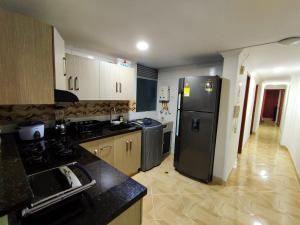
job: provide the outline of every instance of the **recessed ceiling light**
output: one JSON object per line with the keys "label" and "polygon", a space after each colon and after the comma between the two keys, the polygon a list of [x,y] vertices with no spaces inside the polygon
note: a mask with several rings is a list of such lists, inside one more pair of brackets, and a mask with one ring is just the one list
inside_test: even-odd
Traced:
{"label": "recessed ceiling light", "polygon": [[145,51],[149,49],[149,44],[147,42],[143,41],[138,41],[140,42],[137,42],[136,46],[138,50],[143,51]]}
{"label": "recessed ceiling light", "polygon": [[95,57],[90,55],[88,55],[87,58],[91,59],[95,59]]}
{"label": "recessed ceiling light", "polygon": [[280,73],[284,71],[286,69],[283,67],[277,67],[273,69],[273,73]]}

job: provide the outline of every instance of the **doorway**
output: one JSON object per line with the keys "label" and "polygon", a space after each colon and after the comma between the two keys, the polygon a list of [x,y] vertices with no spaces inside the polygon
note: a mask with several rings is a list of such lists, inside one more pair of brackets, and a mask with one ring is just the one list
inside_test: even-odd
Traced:
{"label": "doorway", "polygon": [[278,103],[280,90],[265,90],[264,95],[264,100],[262,110],[262,121],[267,120],[271,120],[275,123],[278,109]]}
{"label": "doorway", "polygon": [[239,141],[238,150],[238,154],[241,154],[242,152],[243,143],[244,135],[245,123],[247,110],[248,100],[249,93],[250,81],[250,77],[248,74],[247,78],[245,94],[244,100],[243,111],[241,125]]}
{"label": "doorway", "polygon": [[265,89],[264,94],[262,108],[260,120],[261,123],[267,121],[271,122],[278,126],[280,126],[283,109],[284,105],[285,93],[285,89]]}

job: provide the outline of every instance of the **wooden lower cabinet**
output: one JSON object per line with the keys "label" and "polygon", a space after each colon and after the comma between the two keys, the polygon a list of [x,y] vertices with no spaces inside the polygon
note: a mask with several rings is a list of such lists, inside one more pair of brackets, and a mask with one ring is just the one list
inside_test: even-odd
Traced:
{"label": "wooden lower cabinet", "polygon": [[142,200],[140,200],[137,202],[116,218],[111,222],[107,225],[141,225],[142,223]]}
{"label": "wooden lower cabinet", "polygon": [[140,169],[141,161],[141,132],[139,131],[137,132],[132,133],[116,136],[114,146],[115,150],[115,167],[124,173],[129,176],[133,175],[138,172],[139,167]]}
{"label": "wooden lower cabinet", "polygon": [[100,158],[108,163],[113,166],[114,166],[114,138],[106,138],[104,139],[97,140],[89,142],[88,142],[81,144],[81,146]]}
{"label": "wooden lower cabinet", "polygon": [[128,133],[109,138],[106,138],[85,143],[81,144],[81,146],[108,163],[116,168],[125,174],[131,176],[137,173],[141,165],[141,131],[135,131],[137,132]]}

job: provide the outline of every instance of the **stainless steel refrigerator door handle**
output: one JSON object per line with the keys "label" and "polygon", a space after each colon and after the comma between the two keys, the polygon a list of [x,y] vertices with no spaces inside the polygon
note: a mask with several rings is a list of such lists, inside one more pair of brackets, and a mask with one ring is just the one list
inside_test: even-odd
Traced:
{"label": "stainless steel refrigerator door handle", "polygon": [[177,113],[177,117],[176,121],[177,119],[176,124],[176,136],[179,136],[179,128],[180,124],[179,126],[180,118],[180,110],[178,110]]}
{"label": "stainless steel refrigerator door handle", "polygon": [[179,93],[178,95],[177,108],[178,109],[182,108],[181,107],[181,99],[182,93]]}

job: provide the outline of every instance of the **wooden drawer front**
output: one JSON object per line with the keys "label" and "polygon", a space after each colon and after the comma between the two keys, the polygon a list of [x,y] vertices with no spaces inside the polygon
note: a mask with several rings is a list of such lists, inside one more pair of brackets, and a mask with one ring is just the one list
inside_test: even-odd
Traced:
{"label": "wooden drawer front", "polygon": [[113,138],[109,138],[111,139],[105,139],[100,143],[99,144],[99,155],[98,155],[101,159],[114,166],[114,142]]}
{"label": "wooden drawer front", "polygon": [[114,166],[114,139],[112,138],[107,138],[105,139],[97,140],[81,144],[81,146],[95,155],[108,163],[113,166]]}

